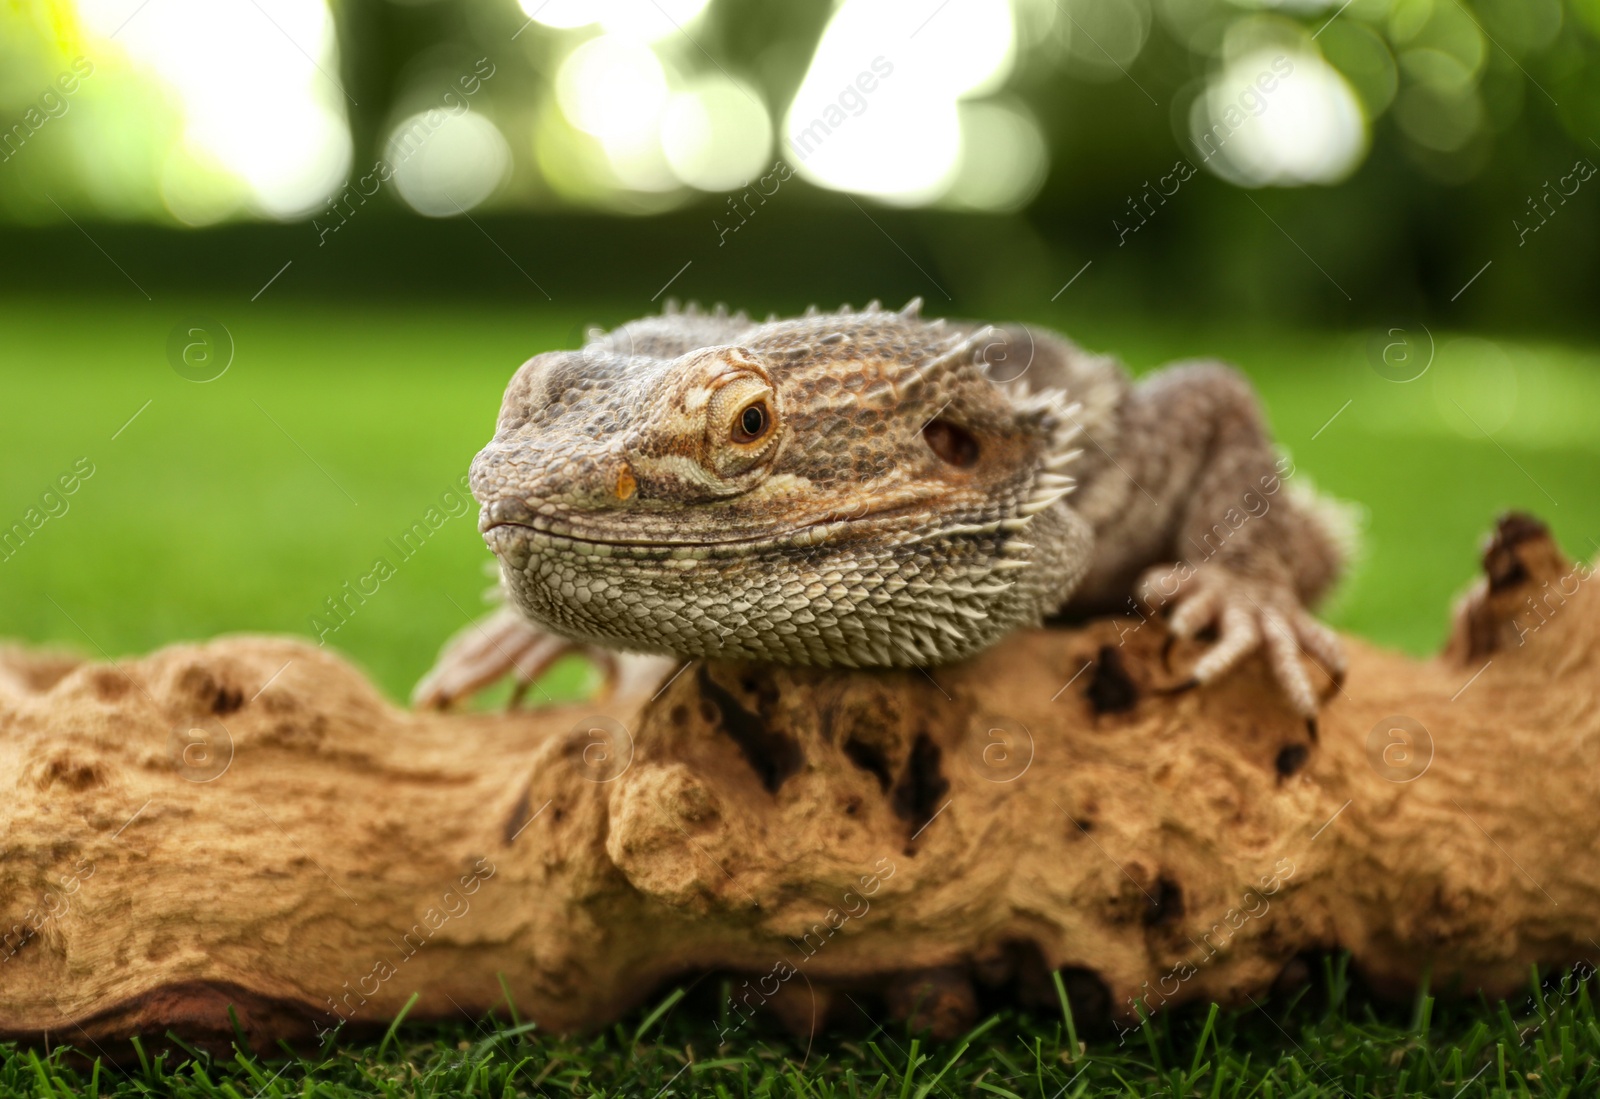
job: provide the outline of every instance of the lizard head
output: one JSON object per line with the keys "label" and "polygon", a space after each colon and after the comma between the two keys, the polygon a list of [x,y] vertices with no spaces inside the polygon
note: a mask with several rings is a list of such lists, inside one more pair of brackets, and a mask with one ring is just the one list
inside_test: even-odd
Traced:
{"label": "lizard head", "polygon": [[1047,596],[1075,576],[1077,561],[1056,561],[1073,538],[1052,535],[1050,552],[1038,553],[1029,528],[1071,528],[1070,512],[1049,507],[1066,492],[1072,417],[1058,393],[1035,394],[990,378],[984,354],[1000,343],[994,329],[954,330],[911,314],[870,311],[752,324],[739,318],[697,328],[686,318],[651,318],[594,340],[581,351],[543,353],[522,366],[507,389],[495,436],[472,464],[472,489],[482,505],[481,529],[500,560],[508,591],[526,614],[561,634],[618,648],[785,662],[853,665],[931,663],[966,654],[1046,609]]}

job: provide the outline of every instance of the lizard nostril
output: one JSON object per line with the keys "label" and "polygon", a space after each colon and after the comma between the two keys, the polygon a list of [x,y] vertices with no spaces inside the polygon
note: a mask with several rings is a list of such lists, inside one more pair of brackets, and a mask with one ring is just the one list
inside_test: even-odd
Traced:
{"label": "lizard nostril", "polygon": [[637,488],[637,483],[630,466],[623,461],[617,474],[614,491],[616,498],[620,501],[626,501],[635,495]]}

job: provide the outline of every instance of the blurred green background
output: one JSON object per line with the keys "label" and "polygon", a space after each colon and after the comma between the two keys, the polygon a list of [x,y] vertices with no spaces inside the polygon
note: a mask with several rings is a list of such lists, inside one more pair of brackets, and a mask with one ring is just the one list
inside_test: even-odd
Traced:
{"label": "blurred green background", "polygon": [[[491,430],[503,383],[526,357],[681,299],[721,300],[756,313],[923,296],[928,313],[1045,322],[1144,371],[1178,356],[1231,358],[1255,379],[1302,477],[1364,509],[1364,553],[1327,612],[1338,625],[1420,653],[1443,638],[1448,600],[1474,576],[1476,540],[1502,508],[1544,515],[1572,554],[1599,549],[1600,355],[1595,341],[1600,219],[1600,0],[459,0],[11,0],[0,11],[0,527],[0,635],[114,656],[234,630],[318,633],[333,600],[385,558],[395,571],[328,639],[401,698],[443,639],[480,611],[487,551],[449,493]],[[392,545],[433,510],[441,521],[406,555]],[[83,461],[95,471],[68,496],[51,488]]]}
{"label": "blurred green background", "polygon": [[[755,314],[923,297],[927,314],[1043,322],[1144,372],[1178,357],[1226,357],[1250,374],[1303,481],[1358,507],[1365,547],[1326,610],[1334,624],[1419,654],[1439,646],[1450,600],[1476,576],[1478,541],[1502,509],[1541,514],[1571,555],[1600,552],[1600,231],[1600,0],[4,0],[0,24],[0,636],[111,658],[239,630],[322,636],[401,700],[445,639],[482,611],[488,559],[458,481],[492,429],[504,382],[524,359],[682,299],[726,302]],[[1536,1001],[1441,1014],[1420,994],[1410,1023],[1347,1003],[1342,962],[1312,996],[1238,1013],[1178,1012],[1142,1029],[1143,1050],[1080,1049],[1049,1016],[1017,1016],[954,1053],[917,1093],[1012,1094],[1197,1094],[1266,1095],[1512,1094],[1588,1094],[1599,1040],[1588,995],[1526,1026]],[[676,992],[642,1021],[580,1045],[474,1023],[266,1071],[244,1059],[108,1081],[120,1094],[445,1094],[559,1091],[654,1095],[698,1081],[763,1094],[911,1093],[919,1046],[903,1059],[892,1030],[802,1054],[775,1034],[719,1049],[700,1001],[671,1016]],[[61,1064],[0,1048],[0,1090],[8,1094],[101,1094]],[[570,662],[544,686],[550,695],[579,691],[586,672]]]}

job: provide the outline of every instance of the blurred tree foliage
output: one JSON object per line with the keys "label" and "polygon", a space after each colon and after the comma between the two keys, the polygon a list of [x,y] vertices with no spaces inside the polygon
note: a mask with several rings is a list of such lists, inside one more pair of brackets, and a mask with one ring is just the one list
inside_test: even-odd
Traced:
{"label": "blurred tree foliage", "polygon": [[[497,69],[473,106],[507,135],[512,168],[475,217],[507,253],[547,243],[594,257],[637,253],[649,272],[619,292],[633,294],[666,279],[676,257],[703,254],[704,287],[737,296],[765,256],[796,254],[790,276],[816,280],[847,263],[864,272],[905,259],[956,280],[951,298],[988,305],[1058,287],[1092,261],[1099,294],[1131,307],[1257,308],[1330,321],[1408,309],[1497,324],[1592,324],[1600,273],[1600,183],[1574,183],[1575,164],[1600,160],[1600,0],[1013,0],[1018,56],[1003,90],[1037,120],[1050,160],[1042,185],[1022,209],[993,214],[888,209],[797,180],[763,217],[760,245],[720,251],[706,224],[727,208],[728,196],[680,188],[636,194],[594,170],[593,138],[561,126],[551,84],[560,61],[595,29],[557,30],[532,22],[512,0],[333,0],[354,176],[382,156],[395,125],[448,92],[450,78],[489,56]],[[63,219],[176,225],[160,194],[160,164],[182,125],[173,97],[145,72],[103,60],[111,46],[85,33],[70,4],[9,1],[0,23],[0,220],[72,231]],[[1132,239],[1126,239],[1129,210],[1154,213],[1152,187],[1183,161],[1203,166],[1194,140],[1197,103],[1230,57],[1256,43],[1322,58],[1344,79],[1360,107],[1366,149],[1349,175],[1329,185],[1251,187],[1204,169]],[[689,32],[660,46],[682,71],[722,72],[750,85],[780,120],[836,7],[824,1],[715,0]],[[432,232],[388,189],[375,197],[338,270],[366,263],[380,281],[397,256],[448,255],[475,231]],[[252,239],[248,230],[209,230],[222,245],[131,230],[153,265]],[[71,94],[60,81],[86,55],[96,70]],[[37,233],[0,229],[7,249],[33,248]],[[2,276],[16,289],[31,285],[25,269]],[[1478,270],[1484,281],[1463,301],[1460,289]]]}

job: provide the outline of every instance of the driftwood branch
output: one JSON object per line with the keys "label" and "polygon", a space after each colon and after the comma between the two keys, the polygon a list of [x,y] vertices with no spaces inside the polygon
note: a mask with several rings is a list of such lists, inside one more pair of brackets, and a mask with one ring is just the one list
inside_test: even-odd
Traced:
{"label": "driftwood branch", "polygon": [[949,1032],[987,992],[1053,998],[1049,970],[1065,968],[1076,1005],[1120,1021],[1190,999],[1245,1002],[1311,949],[1345,948],[1378,989],[1404,990],[1429,973],[1434,987],[1507,993],[1532,964],[1571,964],[1600,950],[1600,863],[1593,809],[1600,791],[1600,608],[1586,567],[1567,564],[1533,520],[1507,519],[1485,551],[1486,577],[1464,603],[1445,654],[1420,662],[1353,642],[1349,680],[1331,692],[1315,743],[1255,665],[1212,689],[1166,694],[1195,652],[1135,618],[1022,634],[960,667],[875,673],[690,665],[650,701],[604,713],[592,705],[495,716],[443,716],[395,710],[350,666],[300,641],[242,637],[168,649],[119,667],[10,651],[0,663],[0,1035],[100,1042],[168,1030],[199,1041],[232,1039],[230,1005],[253,1042],[306,1038],[339,1022],[386,1023],[418,992],[412,1020],[480,1013],[503,1001],[502,976],[522,1015],[558,1032],[598,1027],[686,973],[736,973],[732,1026],[766,1004],[802,1028],[823,1022],[842,991]]}

